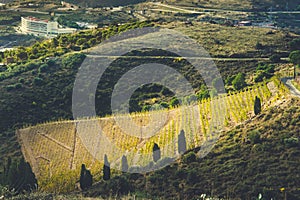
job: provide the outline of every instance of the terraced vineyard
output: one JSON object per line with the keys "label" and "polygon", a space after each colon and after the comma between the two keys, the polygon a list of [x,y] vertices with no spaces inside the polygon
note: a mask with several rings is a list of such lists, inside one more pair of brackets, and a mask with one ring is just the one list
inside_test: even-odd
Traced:
{"label": "terraced vineyard", "polygon": [[66,192],[74,189],[76,183],[79,179],[80,167],[83,162],[90,169],[96,181],[100,179],[102,175],[103,158],[106,153],[111,164],[111,168],[119,170],[121,167],[121,157],[126,154],[129,166],[131,170],[136,169],[151,170],[146,167],[152,166],[153,162],[152,154],[152,150],[154,143],[159,145],[161,153],[161,159],[157,164],[169,158],[175,159],[178,155],[178,134],[184,129],[186,139],[187,149],[191,149],[202,145],[206,142],[217,138],[217,133],[230,128],[249,119],[254,116],[253,110],[255,97],[258,96],[261,100],[263,109],[267,108],[278,99],[286,92],[280,81],[274,79],[272,82],[260,84],[236,93],[227,94],[221,95],[212,99],[207,99],[191,105],[182,106],[166,110],[162,110],[139,113],[133,113],[129,115],[120,115],[103,118],[87,119],[72,121],[62,121],[43,124],[18,130],[17,134],[25,159],[29,161],[38,179],[40,190],[51,192]]}

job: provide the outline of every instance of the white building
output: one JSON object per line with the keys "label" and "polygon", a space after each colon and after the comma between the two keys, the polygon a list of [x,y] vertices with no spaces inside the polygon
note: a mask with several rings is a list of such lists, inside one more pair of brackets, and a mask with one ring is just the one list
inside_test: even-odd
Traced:
{"label": "white building", "polygon": [[54,37],[58,35],[58,34],[69,33],[73,33],[77,30],[73,28],[60,28],[58,22],[45,20],[38,19],[34,17],[22,17],[21,20],[21,25],[20,29],[22,33],[28,34],[32,34],[38,36],[50,37]]}

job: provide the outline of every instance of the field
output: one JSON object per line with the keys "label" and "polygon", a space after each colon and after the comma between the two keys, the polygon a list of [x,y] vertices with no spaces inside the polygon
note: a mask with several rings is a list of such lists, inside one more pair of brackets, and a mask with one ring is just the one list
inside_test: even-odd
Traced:
{"label": "field", "polygon": [[168,0],[165,2],[177,5],[186,6],[198,6],[206,8],[224,9],[227,10],[263,10],[265,11],[275,4],[278,5],[277,9],[282,9],[286,8],[286,1],[292,10],[294,8],[300,3],[297,4],[297,2],[293,0],[284,1],[277,0],[273,1],[269,0],[257,1],[241,0],[235,1],[237,0],[214,0],[206,1],[202,0],[200,1],[192,0],[180,1],[172,0]]}
{"label": "field", "polygon": [[[175,30],[183,33],[189,36],[197,41],[214,57],[233,57],[237,58],[241,57],[254,58],[267,58],[276,53],[280,54],[284,57],[288,57],[288,50],[286,45],[292,38],[298,36],[294,34],[288,34],[282,31],[278,30],[274,30],[265,28],[251,27],[233,27],[223,26],[216,24],[207,23],[203,22],[193,22],[193,26],[187,25],[183,22],[172,22],[162,26],[166,28],[171,28]],[[257,48],[258,42],[262,45],[261,49]]]}
{"label": "field", "polygon": [[[141,172],[151,170],[153,144],[157,143],[160,148],[162,158],[161,163],[157,163],[158,167],[164,166],[163,162],[170,158],[174,159],[179,156],[177,143],[179,131],[184,130],[186,139],[187,149],[192,149],[198,147],[215,138],[214,132],[218,132],[229,129],[253,117],[254,98],[257,96],[262,100],[263,109],[266,109],[283,96],[286,91],[275,78],[273,82],[261,84],[237,93],[216,97],[212,99],[204,100],[193,105],[179,107],[168,110],[163,110],[131,114],[130,116],[124,115],[96,119],[54,122],[26,128],[17,131],[18,138],[22,147],[22,151],[25,157],[30,163],[34,172],[38,178],[40,190],[43,191],[59,193],[73,190],[79,178],[80,165],[84,163],[90,168],[95,180],[100,180],[104,154],[107,154],[112,168],[117,171],[121,169],[120,158],[126,154],[130,170]],[[159,124],[155,124],[160,127],[157,130],[153,127],[146,127],[151,120],[163,121],[165,123]],[[130,119],[140,127],[140,129],[136,129],[130,125]],[[204,150],[201,154],[205,155]]]}

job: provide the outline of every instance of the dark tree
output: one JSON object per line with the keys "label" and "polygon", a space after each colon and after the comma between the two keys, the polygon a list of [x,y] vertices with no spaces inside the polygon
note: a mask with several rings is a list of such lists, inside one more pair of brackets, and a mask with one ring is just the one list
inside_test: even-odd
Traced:
{"label": "dark tree", "polygon": [[122,157],[122,167],[121,168],[122,172],[127,172],[128,170],[128,163],[127,158],[124,154]]}
{"label": "dark tree", "polygon": [[85,164],[82,164],[81,168],[80,179],[80,187],[83,191],[85,188],[85,177],[86,169]]}
{"label": "dark tree", "polygon": [[154,142],[153,151],[153,158],[154,162],[156,162],[161,158],[161,154],[159,146],[155,143]]}
{"label": "dark tree", "polygon": [[105,155],[104,158],[103,174],[103,180],[109,180],[110,178],[110,172],[111,174],[110,169],[110,163],[108,161],[107,155]]}
{"label": "dark tree", "polygon": [[178,153],[182,154],[182,153],[186,152],[186,141],[185,134],[184,130],[181,130],[179,135],[178,136]]}
{"label": "dark tree", "polygon": [[24,191],[32,191],[36,189],[37,189],[37,181],[33,172],[29,164],[30,163],[25,162],[24,158],[21,158],[21,160],[12,162],[9,158],[5,167],[5,171],[3,175],[3,180],[0,182],[2,182],[6,185],[8,185],[10,189],[14,189],[17,193],[20,193]]}
{"label": "dark tree", "polygon": [[81,167],[80,182],[80,187],[82,190],[86,190],[88,188],[92,186],[93,178],[90,171],[86,169],[86,167],[83,163]]}
{"label": "dark tree", "polygon": [[245,75],[242,73],[238,73],[234,79],[233,78],[232,84],[235,90],[240,90],[247,86],[247,85],[245,81]]}
{"label": "dark tree", "polygon": [[260,98],[256,96],[255,98],[254,107],[254,111],[255,115],[256,115],[260,114],[261,110],[261,102]]}
{"label": "dark tree", "polygon": [[289,56],[290,62],[294,64],[295,65],[300,65],[300,50],[295,50],[297,51],[292,51]]}
{"label": "dark tree", "polygon": [[86,186],[87,188],[91,187],[93,182],[93,178],[90,171],[88,170],[86,171],[85,180]]}

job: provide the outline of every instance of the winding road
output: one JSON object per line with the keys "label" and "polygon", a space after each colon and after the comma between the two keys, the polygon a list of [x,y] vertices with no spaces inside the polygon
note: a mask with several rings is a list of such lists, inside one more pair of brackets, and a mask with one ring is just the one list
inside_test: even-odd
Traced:
{"label": "winding road", "polygon": [[290,91],[292,95],[300,98],[300,91],[292,84],[292,80],[294,79],[291,78],[283,78],[281,79],[283,83],[287,86]]}

